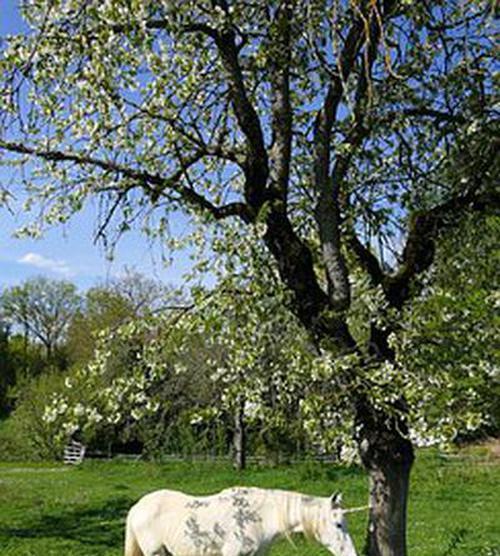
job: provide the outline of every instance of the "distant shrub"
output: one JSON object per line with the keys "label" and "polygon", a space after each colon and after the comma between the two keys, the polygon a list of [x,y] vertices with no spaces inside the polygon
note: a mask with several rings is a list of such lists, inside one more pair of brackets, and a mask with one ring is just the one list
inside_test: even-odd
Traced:
{"label": "distant shrub", "polygon": [[55,392],[61,391],[64,385],[65,375],[57,371],[51,371],[25,382],[17,388],[18,392],[16,408],[8,418],[1,423],[0,430],[0,459],[5,461],[12,460],[38,460],[57,459],[61,457],[64,443],[53,424],[46,422],[42,419],[47,401]]}

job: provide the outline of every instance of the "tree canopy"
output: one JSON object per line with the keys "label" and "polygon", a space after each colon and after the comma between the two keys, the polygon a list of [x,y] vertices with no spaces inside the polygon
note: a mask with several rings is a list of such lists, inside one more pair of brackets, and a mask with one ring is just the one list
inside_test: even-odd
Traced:
{"label": "tree canopy", "polygon": [[[218,219],[234,215],[248,222],[263,222],[292,291],[299,289],[292,276],[293,249],[303,254],[300,273],[311,273],[305,242],[317,234],[322,247],[322,270],[333,308],[348,306],[349,288],[344,258],[339,252],[341,231],[348,233],[342,244],[351,245],[374,280],[381,282],[393,303],[400,304],[409,279],[428,262],[427,232],[455,209],[484,203],[493,172],[494,145],[483,138],[495,134],[490,27],[492,8],[488,2],[375,2],[309,1],[302,7],[280,2],[184,2],[179,7],[167,2],[113,2],[41,1],[22,3],[31,34],[11,38],[3,52],[0,66],[3,80],[1,144],[4,162],[30,160],[26,180],[33,199],[42,200],[46,222],[64,221],[92,194],[103,196],[101,232],[126,229],[138,217],[159,208],[157,226],[167,226],[166,215],[181,206]],[[307,275],[309,303],[321,303],[319,277]],[[388,265],[399,270],[391,280],[383,274]],[[371,256],[375,246],[384,260]]]}
{"label": "tree canopy", "polygon": [[12,324],[21,327],[27,336],[32,338],[44,345],[48,358],[52,355],[54,350],[59,346],[64,338],[71,320],[78,308],[81,300],[76,291],[76,287],[71,282],[63,281],[53,281],[41,276],[26,281],[18,286],[14,286],[3,291],[0,297],[0,310],[3,318]]}

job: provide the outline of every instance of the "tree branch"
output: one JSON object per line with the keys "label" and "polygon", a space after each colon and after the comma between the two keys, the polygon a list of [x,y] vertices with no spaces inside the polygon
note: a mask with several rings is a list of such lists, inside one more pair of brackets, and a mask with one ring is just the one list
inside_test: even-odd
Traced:
{"label": "tree branch", "polygon": [[[236,45],[236,32],[231,26],[227,26],[220,30],[203,23],[188,23],[181,28],[185,33],[199,32],[213,39],[219,52],[226,75],[229,88],[229,92],[238,125],[246,139],[246,154],[243,169],[245,176],[245,197],[254,219],[267,199],[267,193],[266,188],[269,175],[269,162],[264,140],[264,135],[258,114],[249,98],[238,57],[240,48]],[[167,29],[169,24],[167,20],[161,19],[153,19],[145,23],[147,29]],[[214,0],[213,5],[228,13],[228,4],[223,0]],[[112,28],[117,32],[127,30],[129,25],[116,25]]]}
{"label": "tree branch", "polygon": [[427,270],[434,261],[435,249],[435,243],[440,233],[452,227],[460,216],[467,211],[475,211],[483,213],[500,213],[500,193],[494,191],[479,193],[473,190],[464,195],[455,197],[427,211],[417,212],[410,217],[408,235],[403,252],[402,263],[396,275],[385,277],[383,283],[385,292],[392,306],[400,308],[409,297],[411,281],[419,274]]}
{"label": "tree branch", "polygon": [[500,214],[500,193],[492,188],[484,191],[483,180],[486,174],[495,175],[494,164],[498,157],[496,145],[492,145],[490,151],[476,170],[474,177],[468,191],[464,194],[455,196],[448,200],[428,210],[415,212],[409,217],[407,237],[402,255],[402,261],[397,272],[391,275],[384,272],[377,257],[359,239],[353,231],[349,239],[349,243],[361,266],[369,275],[374,285],[381,284],[391,306],[400,309],[411,294],[410,287],[413,280],[420,274],[429,268],[434,261],[435,251],[435,243],[440,233],[452,229],[463,214],[468,211],[473,211],[485,214]]}
{"label": "tree branch", "polygon": [[[233,28],[228,26],[219,31],[205,24],[194,23],[183,26],[184,32],[200,32],[213,39],[218,49],[227,78],[231,100],[238,124],[246,140],[246,158],[243,168],[245,176],[245,196],[254,218],[266,200],[266,186],[269,175],[269,164],[262,127],[258,114],[249,98],[244,81],[241,67],[239,61],[239,49],[236,44],[236,34]],[[161,28],[166,26],[166,22],[154,20],[146,24],[148,28]],[[213,4],[228,13],[228,4],[223,0],[214,0]]]}
{"label": "tree branch", "polygon": [[[236,35],[233,28],[227,27],[221,31],[203,23],[187,23],[181,29],[187,33],[199,32],[213,39],[218,49],[228,81],[230,95],[238,124],[246,139],[246,160],[244,165],[245,181],[245,198],[256,216],[266,199],[265,189],[269,173],[269,166],[260,119],[248,96],[238,58],[239,49],[236,45]],[[147,29],[168,29],[169,23],[166,19],[153,19],[145,23]],[[213,4],[228,13],[228,4],[223,0],[214,0]],[[119,25],[112,26],[114,32],[121,32],[134,27],[131,25]]]}
{"label": "tree branch", "polygon": [[[335,307],[342,311],[350,305],[350,288],[346,263],[341,250],[340,213],[340,186],[343,181],[352,157],[352,152],[338,153],[333,175],[330,174],[331,138],[333,124],[344,92],[344,84],[350,75],[364,43],[365,55],[359,80],[355,121],[348,142],[351,149],[360,144],[367,131],[363,126],[365,99],[369,84],[369,75],[376,56],[382,31],[383,17],[389,17],[395,4],[393,0],[380,3],[370,3],[367,10],[358,9],[358,16],[350,28],[344,47],[338,58],[338,71],[332,78],[323,105],[316,118],[314,128],[314,174],[315,186],[319,194],[316,209],[316,217],[318,222],[321,245],[329,289],[329,294]],[[383,15],[377,10],[383,9]]]}
{"label": "tree branch", "polygon": [[203,152],[196,152],[184,161],[183,166],[171,175],[166,177],[162,175],[134,169],[114,162],[100,159],[84,154],[53,150],[39,149],[22,144],[0,140],[0,148],[14,153],[31,155],[48,161],[63,162],[71,162],[83,166],[89,166],[109,172],[113,172],[134,180],[144,189],[154,203],[169,190],[176,193],[191,206],[208,212],[216,219],[221,219],[231,216],[238,216],[247,221],[251,218],[247,207],[244,203],[235,202],[220,206],[215,205],[208,199],[191,188],[181,185],[180,182],[187,169],[201,160],[207,154]]}
{"label": "tree branch", "polygon": [[218,48],[227,77],[231,99],[238,124],[246,138],[246,160],[244,165],[245,181],[245,196],[248,203],[256,215],[266,200],[265,190],[269,173],[269,163],[260,120],[254,107],[250,101],[245,86],[242,72],[238,58],[238,50],[235,43],[235,33],[231,28],[216,34],[214,39]]}
{"label": "tree branch", "polygon": [[206,142],[201,138],[190,132],[178,123],[178,118],[170,117],[145,107],[129,99],[124,99],[125,103],[137,111],[136,116],[140,114],[166,123],[190,143],[199,151],[203,151],[208,156],[213,156],[225,159],[241,166],[243,165],[244,153],[235,149],[228,148],[223,145],[224,134],[220,133],[219,141],[215,143]]}
{"label": "tree branch", "polygon": [[[402,110],[401,114],[406,116],[423,117],[431,118],[438,122],[454,123],[462,125],[467,123],[467,118],[461,114],[455,114],[434,109],[420,107],[418,108],[407,108]],[[389,114],[387,119],[391,120],[396,115],[392,114]]]}
{"label": "tree branch", "polygon": [[[369,82],[371,78],[372,68],[377,56],[378,47],[382,32],[378,19],[373,21],[370,30],[371,38],[361,67],[354,108],[354,120],[344,144],[348,147],[342,152],[337,153],[331,178],[333,190],[338,192],[339,204],[343,201],[347,205],[347,199],[340,199],[342,187],[350,167],[351,162],[356,151],[361,145],[363,141],[369,134],[372,126],[367,124],[369,105]],[[369,275],[374,285],[382,284],[384,277],[383,270],[377,257],[360,241],[354,228],[352,226],[348,233],[348,242],[362,267]]]}
{"label": "tree branch", "polygon": [[[193,32],[200,32],[215,39],[217,34],[216,30],[207,24],[199,23],[191,23],[183,26],[182,30],[187,33]],[[145,22],[146,29],[153,30],[161,30],[168,29],[172,24],[167,20],[162,18],[160,19],[152,19]],[[109,26],[115,33],[121,33],[134,30],[140,27],[139,22],[135,23],[113,24]]]}
{"label": "tree branch", "polygon": [[273,143],[271,151],[271,188],[280,201],[282,211],[286,211],[288,187],[289,182],[292,139],[292,110],[290,98],[291,33],[290,27],[292,15],[292,7],[289,1],[284,0],[279,7],[270,34],[276,37],[270,46],[272,55],[271,62],[270,75],[272,90],[272,121]]}
{"label": "tree branch", "polygon": [[374,286],[384,283],[386,276],[383,271],[378,259],[367,246],[363,244],[357,235],[353,229],[353,231],[349,238],[349,245],[356,256],[362,268],[369,275]]}

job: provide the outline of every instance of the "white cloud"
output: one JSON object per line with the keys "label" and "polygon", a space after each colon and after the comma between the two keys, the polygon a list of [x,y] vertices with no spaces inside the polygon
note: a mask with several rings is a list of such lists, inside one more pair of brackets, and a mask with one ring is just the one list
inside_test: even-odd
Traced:
{"label": "white cloud", "polygon": [[23,256],[18,260],[19,263],[29,265],[45,270],[69,276],[69,275],[73,274],[70,268],[65,261],[61,260],[55,260],[33,252],[29,252]]}

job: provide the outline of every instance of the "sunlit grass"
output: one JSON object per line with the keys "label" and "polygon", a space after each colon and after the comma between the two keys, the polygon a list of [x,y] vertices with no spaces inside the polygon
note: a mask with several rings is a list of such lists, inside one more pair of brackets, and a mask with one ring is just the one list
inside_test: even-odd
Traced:
{"label": "sunlit grass", "polygon": [[[346,506],[366,504],[367,487],[365,473],[357,468],[340,468],[312,463],[276,468],[252,468],[242,473],[234,472],[229,465],[212,463],[167,463],[162,465],[144,462],[87,462],[79,468],[69,468],[53,464],[0,464],[0,555],[5,556],[117,556],[122,554],[122,541],[125,515],[133,502],[145,492],[166,487],[194,493],[210,493],[235,484],[290,489],[325,496],[335,490],[343,490]],[[500,463],[477,453],[458,458],[445,459],[433,452],[421,452],[413,471],[408,525],[410,554],[414,556],[500,556]],[[271,551],[272,556],[296,555],[317,556],[328,554],[321,547],[298,538],[295,547],[286,542],[279,543]],[[360,553],[363,543],[366,514],[352,514],[349,518],[350,530]]]}

